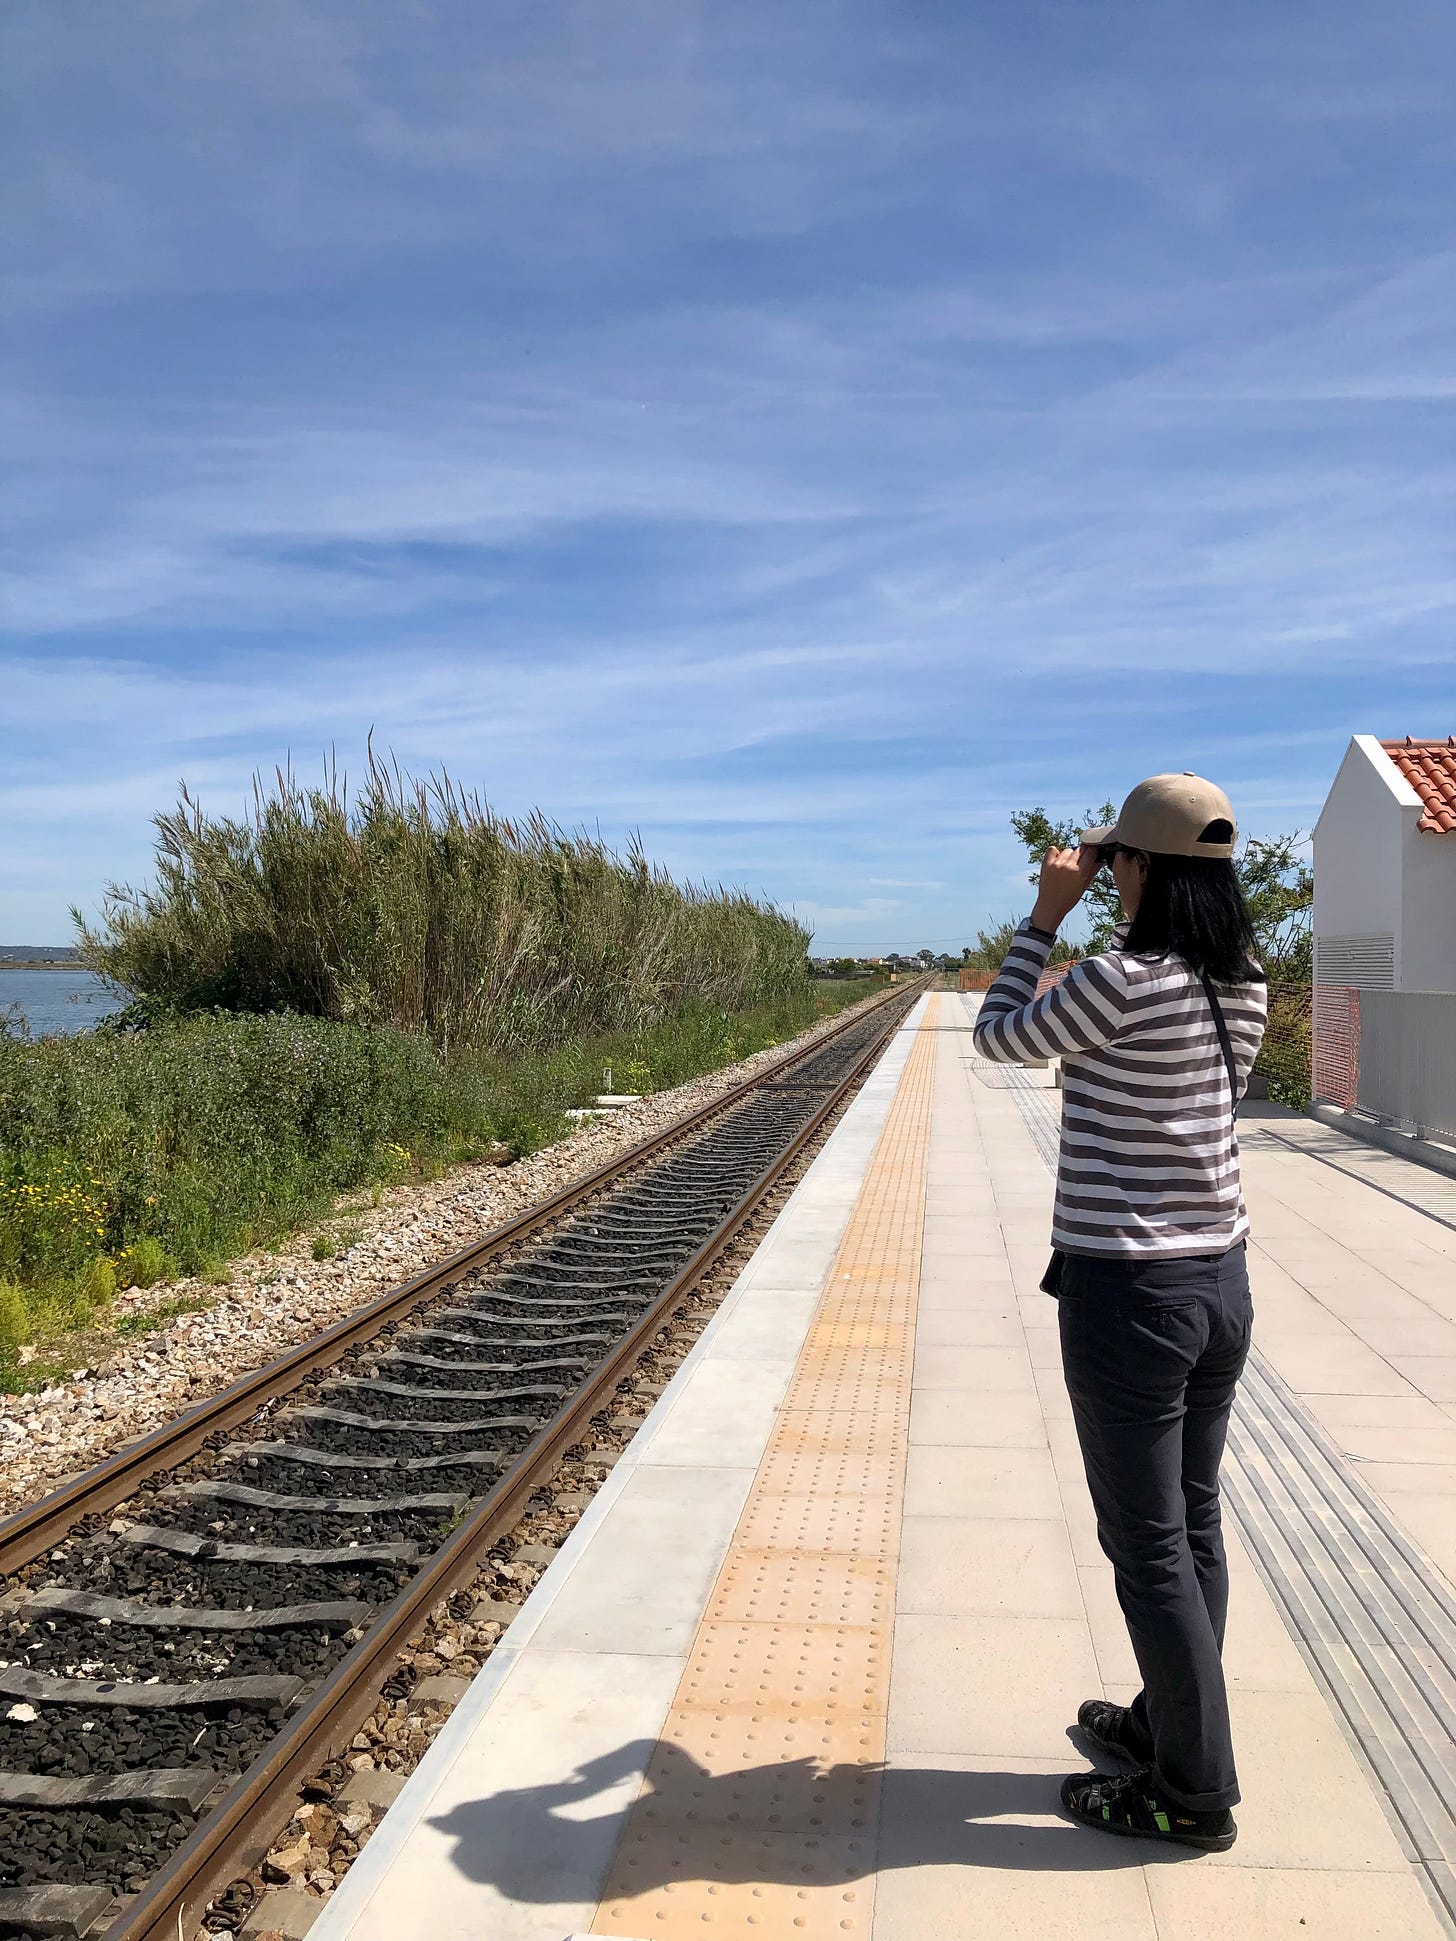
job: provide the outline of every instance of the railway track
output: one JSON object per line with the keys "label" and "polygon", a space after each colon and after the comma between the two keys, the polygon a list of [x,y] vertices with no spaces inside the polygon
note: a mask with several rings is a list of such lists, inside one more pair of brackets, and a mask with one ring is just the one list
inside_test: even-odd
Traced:
{"label": "railway track", "polygon": [[920,987],[892,993],[837,1029],[341,1323],[0,1525],[0,1739],[0,1935],[104,1936],[106,1941],[175,1941],[190,1934],[210,1898],[257,1861],[294,1808],[299,1784],[344,1750],[397,1666],[401,1645],[513,1526],[690,1288],[713,1266],[798,1154],[867,1073]]}

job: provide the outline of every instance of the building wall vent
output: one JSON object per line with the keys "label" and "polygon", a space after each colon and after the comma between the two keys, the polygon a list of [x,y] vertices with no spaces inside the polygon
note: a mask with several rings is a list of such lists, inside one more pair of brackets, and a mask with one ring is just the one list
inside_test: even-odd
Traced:
{"label": "building wall vent", "polygon": [[1360,934],[1339,936],[1315,936],[1315,980],[1317,984],[1388,990],[1394,988],[1395,940],[1392,934]]}

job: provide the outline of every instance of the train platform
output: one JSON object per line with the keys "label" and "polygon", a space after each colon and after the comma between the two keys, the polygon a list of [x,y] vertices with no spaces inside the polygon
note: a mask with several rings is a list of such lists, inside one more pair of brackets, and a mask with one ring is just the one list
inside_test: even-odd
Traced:
{"label": "train platform", "polygon": [[1059,1098],[1046,1071],[986,1066],[972,1050],[973,996],[923,999],[845,1115],[719,1311],[310,1932],[314,1941],[542,1941],[755,1936],[914,1941],[943,1936],[1412,1941],[1456,1932],[1456,1238],[1446,1181],[1276,1107],[1249,1107],[1242,1125],[1258,1344],[1239,1403],[1225,1471],[1233,1594],[1226,1658],[1243,1794],[1236,1847],[1219,1857],[1105,1838],[1060,1818],[1058,1779],[1091,1763],[1068,1730],[1083,1697],[1130,1698],[1137,1673],[1094,1527],[1059,1366],[1054,1306],[1036,1286],[1045,1267]]}

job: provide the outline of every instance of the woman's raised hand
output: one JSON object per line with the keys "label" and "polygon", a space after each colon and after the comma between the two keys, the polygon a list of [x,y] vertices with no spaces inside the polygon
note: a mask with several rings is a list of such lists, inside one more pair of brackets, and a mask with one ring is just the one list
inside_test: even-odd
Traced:
{"label": "woman's raised hand", "polygon": [[1052,846],[1047,851],[1041,867],[1036,901],[1031,916],[1032,924],[1045,931],[1055,931],[1080,901],[1092,882],[1100,863],[1099,850],[1079,847],[1063,849]]}

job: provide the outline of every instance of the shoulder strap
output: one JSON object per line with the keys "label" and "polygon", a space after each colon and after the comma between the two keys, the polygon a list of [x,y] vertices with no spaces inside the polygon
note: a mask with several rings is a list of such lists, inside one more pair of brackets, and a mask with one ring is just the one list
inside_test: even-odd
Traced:
{"label": "shoulder strap", "polygon": [[1238,1102],[1238,1087],[1237,1070],[1226,1023],[1220,1002],[1213,984],[1206,974],[1200,973],[1201,980],[1214,1021],[1229,1081],[1232,1108],[1236,1111]]}

